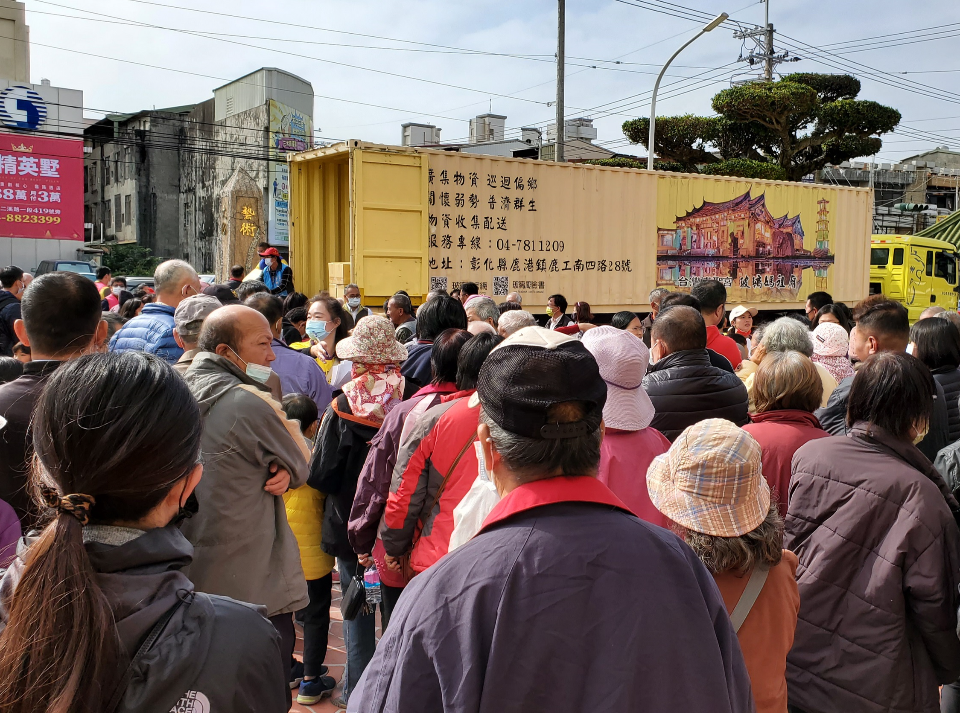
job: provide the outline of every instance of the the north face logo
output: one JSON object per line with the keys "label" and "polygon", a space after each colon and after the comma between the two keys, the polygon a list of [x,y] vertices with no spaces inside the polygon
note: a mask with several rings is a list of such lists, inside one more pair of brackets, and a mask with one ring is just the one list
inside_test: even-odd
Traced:
{"label": "the north face logo", "polygon": [[198,691],[188,691],[179,699],[174,707],[168,712],[175,713],[210,713],[210,702],[206,695]]}

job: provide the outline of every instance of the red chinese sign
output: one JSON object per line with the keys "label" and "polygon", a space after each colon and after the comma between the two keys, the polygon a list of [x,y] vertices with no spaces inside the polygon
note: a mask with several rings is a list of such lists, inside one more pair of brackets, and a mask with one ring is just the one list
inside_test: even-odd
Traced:
{"label": "red chinese sign", "polygon": [[43,138],[34,136],[0,133],[0,237],[79,240],[83,240],[83,141]]}

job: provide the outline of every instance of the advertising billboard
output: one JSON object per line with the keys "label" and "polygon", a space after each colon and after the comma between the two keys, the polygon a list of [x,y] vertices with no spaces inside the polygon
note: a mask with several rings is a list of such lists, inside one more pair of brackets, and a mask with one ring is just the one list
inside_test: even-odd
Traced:
{"label": "advertising billboard", "polygon": [[67,140],[6,133],[0,133],[0,237],[75,240],[83,240],[83,144],[81,140]]}
{"label": "advertising billboard", "polygon": [[[295,109],[271,99],[270,104],[270,152],[277,157],[284,157],[287,152],[301,152],[311,147],[312,131],[312,119]],[[290,194],[289,165],[284,161],[270,161],[268,182],[269,242],[274,245],[289,246],[289,198]]]}

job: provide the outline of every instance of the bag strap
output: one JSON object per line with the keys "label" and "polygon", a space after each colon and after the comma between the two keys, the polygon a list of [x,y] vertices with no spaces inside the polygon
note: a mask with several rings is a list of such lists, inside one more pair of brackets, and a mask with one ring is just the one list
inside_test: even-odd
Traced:
{"label": "bag strap", "polygon": [[769,573],[769,567],[762,565],[754,568],[743,592],[738,602],[730,616],[735,632],[739,631],[756,601],[763,588]]}
{"label": "bag strap", "polygon": [[103,712],[108,713],[114,713],[131,681],[136,664],[151,648],[181,605],[186,601],[181,596],[177,602],[158,620],[142,642],[132,659]]}

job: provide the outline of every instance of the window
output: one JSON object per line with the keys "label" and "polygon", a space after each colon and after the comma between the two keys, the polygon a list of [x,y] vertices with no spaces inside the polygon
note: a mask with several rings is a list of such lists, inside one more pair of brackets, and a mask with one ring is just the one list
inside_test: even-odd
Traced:
{"label": "window", "polygon": [[131,195],[127,194],[124,198],[124,215],[125,225],[131,225],[132,209],[132,199]]}
{"label": "window", "polygon": [[104,203],[105,211],[105,225],[107,229],[111,229],[111,216],[112,218],[111,209],[111,201],[107,199]]}
{"label": "window", "polygon": [[890,253],[889,248],[871,248],[870,265],[873,266],[887,266],[889,259],[889,255]]}
{"label": "window", "polygon": [[123,225],[123,221],[121,201],[121,195],[114,195],[114,211],[115,229],[119,232]]}
{"label": "window", "polygon": [[938,251],[936,254],[936,259],[935,276],[944,279],[951,285],[956,285],[957,275],[956,259],[953,255],[946,252]]}
{"label": "window", "polygon": [[895,248],[893,258],[893,266],[902,266],[904,261],[904,248]]}
{"label": "window", "polygon": [[926,275],[930,277],[934,276],[934,251],[928,249],[926,256]]}

